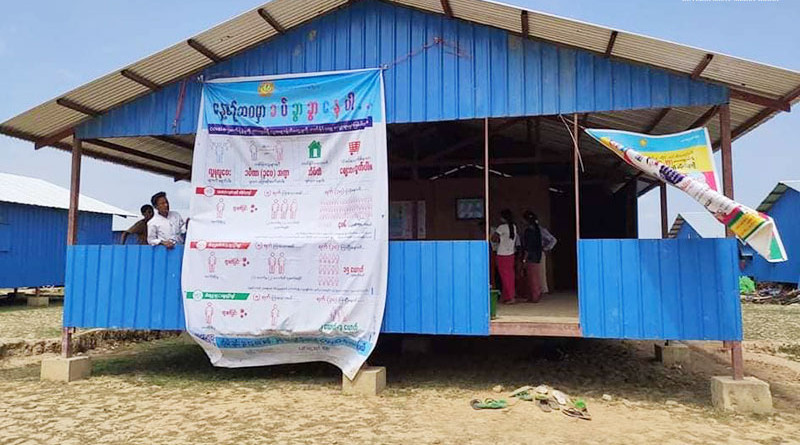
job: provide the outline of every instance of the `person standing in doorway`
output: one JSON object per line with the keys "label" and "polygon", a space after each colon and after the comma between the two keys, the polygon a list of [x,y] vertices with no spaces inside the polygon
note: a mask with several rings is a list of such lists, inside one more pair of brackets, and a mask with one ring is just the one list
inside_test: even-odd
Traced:
{"label": "person standing in doorway", "polygon": [[511,304],[515,303],[516,295],[514,265],[515,267],[515,255],[516,247],[519,242],[519,236],[516,224],[514,223],[512,213],[509,209],[505,209],[500,212],[501,218],[501,223],[492,236],[492,240],[498,244],[496,255],[496,260],[502,286],[502,303]]}
{"label": "person standing in doorway", "polygon": [[555,247],[557,240],[546,228],[540,226],[542,246],[542,254],[540,264],[540,272],[541,294],[546,294],[550,293],[547,277],[547,257],[549,252]]}
{"label": "person standing in doorway", "polygon": [[542,232],[540,228],[537,215],[528,209],[523,216],[527,224],[523,237],[523,260],[531,294],[529,302],[538,303],[542,297],[541,281],[541,273],[540,269],[542,256]]}

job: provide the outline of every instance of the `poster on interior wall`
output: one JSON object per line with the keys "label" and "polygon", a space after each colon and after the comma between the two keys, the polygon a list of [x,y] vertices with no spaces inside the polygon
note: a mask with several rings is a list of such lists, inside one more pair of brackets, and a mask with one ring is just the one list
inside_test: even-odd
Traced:
{"label": "poster on interior wall", "polygon": [[[639,153],[657,161],[689,177],[697,182],[706,184],[711,190],[720,191],[719,186],[720,182],[716,170],[712,147],[707,130],[704,126],[679,133],[655,136],[618,130],[592,129],[590,134],[597,139],[606,137],[625,147],[633,148]],[[621,153],[614,153],[622,157]]]}
{"label": "poster on interior wall", "polygon": [[749,245],[769,262],[782,262],[788,259],[774,220],[767,215],[740,204],[726,197],[711,187],[708,182],[700,180],[690,174],[686,174],[652,157],[646,155],[621,141],[631,142],[630,138],[620,139],[610,130],[586,129],[587,133],[623,159],[627,163],[650,176],[680,189],[700,203],[719,221],[724,224],[741,240]]}
{"label": "poster on interior wall", "polygon": [[388,258],[388,182],[383,81],[380,69],[345,72],[215,80],[204,84],[193,161],[191,215],[183,261],[182,282],[187,330],[205,350],[214,366],[237,367],[320,361],[334,363],[351,379],[376,345],[382,321],[386,294]]}
{"label": "poster on interior wall", "polygon": [[409,240],[414,238],[414,202],[410,201],[391,201],[389,208],[389,235],[390,239]]}

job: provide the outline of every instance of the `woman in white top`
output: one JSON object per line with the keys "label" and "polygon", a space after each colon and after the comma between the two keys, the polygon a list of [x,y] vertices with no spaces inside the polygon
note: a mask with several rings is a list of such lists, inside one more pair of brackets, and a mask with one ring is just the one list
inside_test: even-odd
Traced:
{"label": "woman in white top", "polygon": [[513,220],[513,215],[509,209],[505,209],[500,212],[502,222],[495,231],[492,237],[492,241],[498,243],[496,254],[496,262],[502,285],[502,303],[513,304],[516,298],[515,277],[515,255],[516,247],[519,243],[519,234],[516,225]]}

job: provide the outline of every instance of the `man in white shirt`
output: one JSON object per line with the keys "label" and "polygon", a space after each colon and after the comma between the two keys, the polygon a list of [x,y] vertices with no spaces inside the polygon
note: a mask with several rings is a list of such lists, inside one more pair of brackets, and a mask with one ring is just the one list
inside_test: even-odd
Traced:
{"label": "man in white shirt", "polygon": [[186,224],[178,213],[169,211],[169,203],[165,192],[158,192],[151,198],[151,202],[156,211],[155,215],[147,222],[147,236],[148,244],[154,246],[163,245],[169,249],[173,248],[177,244],[183,244],[186,230]]}

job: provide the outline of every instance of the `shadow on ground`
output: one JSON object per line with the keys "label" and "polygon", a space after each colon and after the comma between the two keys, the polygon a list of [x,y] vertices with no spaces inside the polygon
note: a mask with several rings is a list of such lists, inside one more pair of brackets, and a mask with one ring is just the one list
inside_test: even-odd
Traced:
{"label": "shadow on ground", "polygon": [[[582,339],[478,338],[460,337],[432,338],[429,352],[425,354],[401,354],[401,337],[384,335],[369,363],[388,367],[389,392],[402,392],[415,389],[433,389],[459,391],[483,391],[499,383],[509,390],[517,386],[547,384],[571,394],[599,397],[607,393],[619,399],[661,402],[672,399],[683,404],[706,406],[710,396],[708,376],[677,369],[666,369],[647,354],[649,344]],[[341,373],[332,364],[316,363],[250,368],[214,368],[201,348],[185,337],[136,345],[124,352],[94,359],[93,376],[118,376],[166,386],[211,385],[234,382],[247,386],[270,386],[278,384],[339,386]]]}

